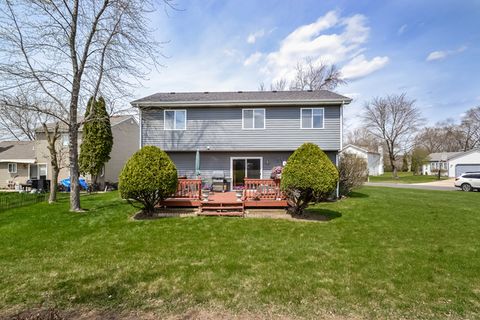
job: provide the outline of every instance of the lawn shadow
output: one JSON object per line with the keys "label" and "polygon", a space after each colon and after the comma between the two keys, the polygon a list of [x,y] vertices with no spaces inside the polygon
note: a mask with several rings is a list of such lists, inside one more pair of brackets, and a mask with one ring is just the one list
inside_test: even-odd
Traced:
{"label": "lawn shadow", "polygon": [[316,209],[307,209],[303,215],[292,215],[292,219],[311,221],[329,221],[338,218],[342,217],[342,214],[340,212],[326,209],[318,208],[314,208]]}
{"label": "lawn shadow", "polygon": [[351,192],[347,195],[347,198],[367,198],[370,196],[367,194],[355,191],[353,191]]}

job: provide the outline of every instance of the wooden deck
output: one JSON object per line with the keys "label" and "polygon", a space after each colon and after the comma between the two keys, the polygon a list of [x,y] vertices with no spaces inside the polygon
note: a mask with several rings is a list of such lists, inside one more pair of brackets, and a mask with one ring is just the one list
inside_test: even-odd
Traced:
{"label": "wooden deck", "polygon": [[245,178],[244,190],[242,191],[242,197],[238,199],[235,191],[225,192],[214,192],[210,191],[208,201],[203,200],[201,189],[202,183],[200,179],[179,179],[178,188],[174,196],[162,202],[160,206],[171,207],[198,207],[201,211],[209,211],[224,212],[229,211],[236,212],[241,206],[241,213],[246,208],[278,208],[287,207],[287,202],[280,189],[280,181],[269,179],[251,179]]}
{"label": "wooden deck", "polygon": [[217,204],[224,203],[222,204],[235,203],[243,203],[245,208],[266,207],[275,208],[287,206],[287,200],[263,199],[257,200],[249,199],[237,201],[236,192],[231,192],[211,192],[209,198],[209,202],[202,201],[198,199],[172,198],[166,200],[160,205],[168,207],[200,207],[201,205],[212,204]]}

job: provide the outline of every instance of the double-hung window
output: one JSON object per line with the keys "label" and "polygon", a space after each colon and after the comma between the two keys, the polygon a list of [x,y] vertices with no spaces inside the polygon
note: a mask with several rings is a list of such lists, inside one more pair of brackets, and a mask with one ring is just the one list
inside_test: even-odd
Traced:
{"label": "double-hung window", "polygon": [[186,130],[186,125],[187,121],[186,117],[187,113],[186,110],[165,110],[164,113],[164,129],[167,130]]}
{"label": "double-hung window", "polygon": [[8,173],[13,174],[17,173],[17,163],[8,163]]}
{"label": "double-hung window", "polygon": [[265,109],[242,109],[242,129],[265,129]]}
{"label": "double-hung window", "polygon": [[323,129],[324,127],[324,108],[302,108],[301,111],[301,128],[304,129]]}

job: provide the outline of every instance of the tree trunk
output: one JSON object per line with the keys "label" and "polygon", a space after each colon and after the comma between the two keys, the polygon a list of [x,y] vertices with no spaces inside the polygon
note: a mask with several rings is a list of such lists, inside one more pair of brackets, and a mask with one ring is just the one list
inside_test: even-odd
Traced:
{"label": "tree trunk", "polygon": [[70,106],[70,116],[69,137],[70,141],[69,146],[69,154],[70,176],[70,211],[79,212],[81,211],[80,200],[79,172],[78,161],[78,134],[77,111],[80,86],[78,79],[74,79],[73,87]]}
{"label": "tree trunk", "polygon": [[396,178],[398,177],[397,170],[395,163],[395,160],[393,156],[391,155],[390,154],[389,158],[392,169],[392,175],[395,179]]}
{"label": "tree trunk", "polygon": [[59,170],[57,165],[56,167],[52,165],[52,178],[51,182],[50,187],[49,203],[53,203],[57,201],[57,197],[58,181]]}

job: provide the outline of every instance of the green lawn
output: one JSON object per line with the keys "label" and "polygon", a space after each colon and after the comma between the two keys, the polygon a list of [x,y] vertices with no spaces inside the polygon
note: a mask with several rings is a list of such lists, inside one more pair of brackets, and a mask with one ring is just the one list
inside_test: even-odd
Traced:
{"label": "green lawn", "polygon": [[278,314],[314,318],[329,316],[364,318],[476,318],[480,312],[480,193],[450,192],[364,187],[348,199],[335,203],[321,204],[312,210],[333,219],[326,222],[298,222],[264,219],[218,218],[168,218],[145,221],[131,220],[134,209],[118,199],[117,193],[83,196],[83,205],[90,211],[82,214],[68,212],[66,199],[56,205],[38,204],[0,213],[0,309],[4,313],[41,306],[55,306],[61,309],[130,311],[163,314],[180,314],[190,309],[213,310],[227,310],[232,313],[258,314],[273,317]]}
{"label": "green lawn", "polygon": [[[382,175],[378,176],[370,176],[369,179],[370,182],[378,182],[399,183],[403,183],[407,184],[416,183],[421,183],[438,181],[438,176],[420,175],[414,175],[410,172],[398,172],[398,179],[393,178],[391,172],[387,172]],[[440,178],[443,180],[448,178],[444,176]]]}

